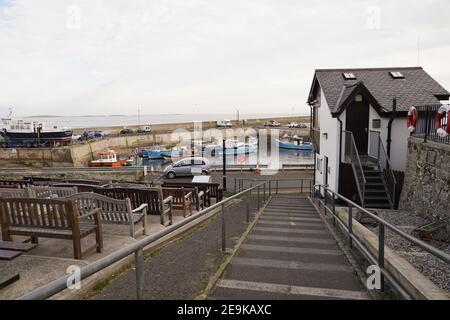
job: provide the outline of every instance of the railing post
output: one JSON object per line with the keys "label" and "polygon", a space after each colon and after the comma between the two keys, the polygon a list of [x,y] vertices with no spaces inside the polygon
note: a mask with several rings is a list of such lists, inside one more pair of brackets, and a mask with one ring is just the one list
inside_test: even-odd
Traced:
{"label": "railing post", "polygon": [[269,196],[270,198],[272,194],[271,189],[271,181],[273,180],[269,180]]}
{"label": "railing post", "polygon": [[427,141],[429,129],[429,125],[430,115],[429,106],[427,106],[426,109],[426,114],[425,129],[424,142],[426,143]]}
{"label": "railing post", "polygon": [[266,201],[266,183],[264,183],[263,188],[263,203],[267,202]]}
{"label": "railing post", "polygon": [[333,225],[336,226],[336,208],[335,204],[336,200],[334,194],[332,196],[333,213]]}
{"label": "railing post", "polygon": [[226,250],[226,235],[225,216],[225,209],[224,204],[222,204],[221,209],[221,238],[222,252],[225,252]]}
{"label": "railing post", "polygon": [[327,215],[327,190],[324,186],[324,214]]}
{"label": "railing post", "polygon": [[257,189],[257,208],[259,212],[260,209],[260,186],[258,186]]}
{"label": "railing post", "polygon": [[384,269],[384,261],[385,257],[384,253],[385,245],[384,247],[385,241],[385,228],[383,224],[379,223],[378,248],[378,266],[380,270],[380,291],[384,292],[384,276],[381,270]]}
{"label": "railing post", "polygon": [[279,184],[279,180],[277,180],[276,183],[276,194],[278,194]]}
{"label": "railing post", "polygon": [[135,262],[136,282],[136,290],[137,300],[143,300],[144,290],[144,268],[143,253],[143,249],[141,248],[135,252]]}
{"label": "railing post", "polygon": [[249,223],[250,221],[250,209],[249,196],[247,196],[246,201],[246,222]]}
{"label": "railing post", "polygon": [[349,204],[348,207],[348,221],[349,239],[349,246],[352,247],[352,238],[351,236],[353,232],[353,223],[352,225],[353,219],[353,208],[351,204]]}
{"label": "railing post", "polygon": [[303,193],[304,181],[305,180],[301,179],[301,193]]}
{"label": "railing post", "polygon": [[237,192],[237,188],[236,190],[237,186],[237,179],[234,179],[234,191]]}

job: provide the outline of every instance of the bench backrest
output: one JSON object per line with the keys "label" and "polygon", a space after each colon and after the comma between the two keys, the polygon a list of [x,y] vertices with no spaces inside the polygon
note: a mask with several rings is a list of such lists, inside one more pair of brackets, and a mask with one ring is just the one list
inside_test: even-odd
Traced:
{"label": "bench backrest", "polygon": [[95,209],[101,209],[100,217],[103,222],[130,222],[132,211],[130,200],[128,198],[123,200],[114,199],[100,194],[92,193],[78,193],[63,198],[64,200],[73,200],[77,208],[78,214],[80,216],[87,214]]}
{"label": "bench backrest", "polygon": [[0,188],[0,198],[26,198],[30,197],[29,191],[28,189],[10,188]]}
{"label": "bench backrest", "polygon": [[161,187],[185,187],[192,188],[197,187],[199,191],[208,191],[210,197],[219,199],[220,201],[223,197],[223,192],[221,187],[220,184],[216,183],[205,183],[173,182],[164,182]]}
{"label": "bench backrest", "polygon": [[123,200],[128,198],[130,200],[132,209],[136,209],[143,204],[148,204],[147,212],[154,214],[160,214],[162,210],[162,198],[163,200],[162,192],[160,188],[94,188],[93,192],[104,195],[108,197],[116,199]]}
{"label": "bench backrest", "polygon": [[57,184],[53,184],[50,186],[57,187],[72,188],[76,187],[78,192],[93,192],[94,189],[100,187],[97,185],[93,185],[79,184],[63,183],[59,183]]}
{"label": "bench backrest", "polygon": [[73,230],[78,227],[75,204],[71,200],[49,199],[15,198],[0,198],[0,223],[9,226],[44,228],[53,229]]}
{"label": "bench backrest", "polygon": [[31,183],[31,182],[27,180],[0,180],[0,188],[25,188],[32,184]]}
{"label": "bench backrest", "polygon": [[35,186],[30,188],[30,190],[34,195],[37,198],[45,199],[46,198],[54,198],[52,197],[60,198],[69,196],[77,193],[78,192],[77,187],[65,187],[43,186]]}
{"label": "bench backrest", "polygon": [[166,198],[170,196],[174,197],[173,198],[173,204],[183,204],[186,202],[185,195],[190,192],[192,192],[191,190],[187,190],[183,188],[162,188],[163,197]]}

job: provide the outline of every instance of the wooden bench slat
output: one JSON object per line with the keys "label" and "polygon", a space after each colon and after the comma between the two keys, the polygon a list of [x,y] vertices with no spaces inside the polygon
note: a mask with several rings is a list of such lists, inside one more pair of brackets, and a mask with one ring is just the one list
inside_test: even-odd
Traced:
{"label": "wooden bench slat", "polygon": [[9,241],[0,241],[0,249],[7,250],[20,251],[24,252],[28,252],[33,249],[37,246],[36,244],[28,243],[21,243]]}
{"label": "wooden bench slat", "polygon": [[0,249],[0,260],[11,260],[21,255],[22,253],[21,251],[17,251],[7,250]]}

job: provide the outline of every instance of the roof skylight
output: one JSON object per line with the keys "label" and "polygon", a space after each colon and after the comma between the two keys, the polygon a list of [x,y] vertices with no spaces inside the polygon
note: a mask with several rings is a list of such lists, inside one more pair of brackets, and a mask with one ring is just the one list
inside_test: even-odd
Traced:
{"label": "roof skylight", "polygon": [[356,75],[355,77],[354,73],[343,73],[344,79],[347,80],[356,80]]}
{"label": "roof skylight", "polygon": [[403,79],[406,77],[400,72],[390,72],[390,75],[395,79]]}

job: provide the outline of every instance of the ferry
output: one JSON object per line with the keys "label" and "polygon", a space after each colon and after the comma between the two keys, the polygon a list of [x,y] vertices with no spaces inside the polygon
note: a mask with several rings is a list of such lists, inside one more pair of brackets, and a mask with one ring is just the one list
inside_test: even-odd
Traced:
{"label": "ferry", "polygon": [[90,166],[91,167],[120,167],[125,166],[129,164],[129,160],[127,159],[118,159],[117,155],[114,150],[106,150],[106,151],[98,153],[98,159],[96,160],[91,161]]}
{"label": "ferry", "polygon": [[66,128],[60,129],[56,126],[49,128],[42,122],[38,122],[19,120],[12,120],[12,111],[10,110],[8,115],[4,118],[2,118],[2,126],[0,130],[0,134],[3,138],[1,143],[3,147],[36,147],[48,145],[67,145],[71,143],[72,139],[73,131]]}
{"label": "ferry", "polygon": [[312,143],[310,142],[304,142],[303,138],[300,138],[296,136],[282,140],[277,140],[278,147],[281,149],[297,150],[306,151],[312,151],[314,148]]}

